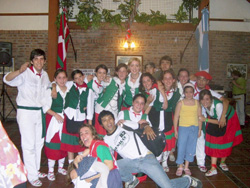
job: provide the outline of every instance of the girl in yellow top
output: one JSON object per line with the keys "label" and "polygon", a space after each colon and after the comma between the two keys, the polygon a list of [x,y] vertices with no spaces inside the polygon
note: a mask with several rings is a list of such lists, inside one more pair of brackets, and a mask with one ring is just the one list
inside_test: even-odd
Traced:
{"label": "girl in yellow top", "polygon": [[[189,83],[188,83],[184,85],[184,89],[183,90],[185,97],[183,100],[179,101],[176,107],[174,118],[174,122],[175,136],[178,140],[177,146],[178,146],[177,154],[177,158],[176,162],[179,166],[176,172],[176,176],[181,176],[184,169],[185,174],[187,175],[191,175],[191,172],[189,168],[189,162],[193,162],[196,149],[197,138],[200,137],[201,133],[201,128],[202,122],[198,120],[201,115],[201,108],[198,100],[193,99],[194,93],[194,88],[193,84]],[[179,128],[177,132],[177,130],[178,120],[179,122]],[[185,166],[183,165],[184,161],[185,159]]]}

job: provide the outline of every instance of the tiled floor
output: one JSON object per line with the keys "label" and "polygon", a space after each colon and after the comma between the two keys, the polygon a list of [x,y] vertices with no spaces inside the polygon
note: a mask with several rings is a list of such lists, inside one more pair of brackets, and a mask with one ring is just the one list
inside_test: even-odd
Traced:
{"label": "tiled floor", "polygon": [[[250,187],[250,123],[249,121],[244,129],[242,129],[243,133],[244,141],[238,146],[233,149],[232,155],[228,158],[227,163],[229,167],[230,171],[228,172],[224,172],[220,169],[218,169],[218,175],[211,177],[206,177],[203,173],[199,171],[195,163],[191,163],[190,168],[193,176],[199,178],[202,182],[204,188],[236,188],[238,187],[243,188]],[[3,124],[10,137],[20,151],[21,151],[20,140],[20,135],[18,129],[17,123],[14,121],[7,121],[2,123]],[[43,184],[42,188],[72,188],[74,185],[67,185],[66,177],[60,174],[56,174],[56,181],[51,182],[46,178],[42,180]],[[136,188],[156,188],[157,186],[149,177],[147,180],[139,184]],[[169,179],[176,178],[175,171],[176,173],[176,166],[175,162],[169,162],[170,170],[169,174],[168,172]],[[42,156],[41,169],[42,172],[47,172],[48,168],[47,167],[47,161],[46,157],[43,152]],[[209,169],[210,165],[210,160],[207,156],[206,161],[206,165]],[[28,188],[32,187],[28,182]]]}

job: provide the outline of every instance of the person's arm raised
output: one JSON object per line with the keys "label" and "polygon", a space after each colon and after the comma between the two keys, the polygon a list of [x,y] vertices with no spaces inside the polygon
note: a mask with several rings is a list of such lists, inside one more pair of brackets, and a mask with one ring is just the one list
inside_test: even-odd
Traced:
{"label": "person's arm raised", "polygon": [[10,73],[5,77],[6,81],[11,81],[21,74],[28,68],[29,64],[29,62],[27,62],[23,64],[20,68],[20,69]]}

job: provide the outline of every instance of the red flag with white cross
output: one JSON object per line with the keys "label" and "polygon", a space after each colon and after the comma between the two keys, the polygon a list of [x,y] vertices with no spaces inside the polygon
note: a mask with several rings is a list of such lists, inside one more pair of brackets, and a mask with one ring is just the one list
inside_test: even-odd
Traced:
{"label": "red flag with white cross", "polygon": [[60,24],[60,26],[58,38],[58,53],[57,58],[56,69],[63,68],[61,69],[66,70],[66,59],[68,46],[70,34],[69,29],[67,23],[66,17],[65,15],[66,9],[64,9],[61,15]]}

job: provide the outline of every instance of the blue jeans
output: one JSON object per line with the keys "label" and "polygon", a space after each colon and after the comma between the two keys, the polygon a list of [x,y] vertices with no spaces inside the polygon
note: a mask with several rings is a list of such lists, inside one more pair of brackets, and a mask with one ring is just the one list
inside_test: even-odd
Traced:
{"label": "blue jeans", "polygon": [[153,154],[149,154],[144,157],[139,158],[135,159],[121,159],[117,161],[118,166],[122,181],[129,182],[133,180],[133,176],[132,173],[137,173],[142,172],[149,176],[156,184],[162,188],[188,188],[190,185],[190,181],[188,177],[183,177],[170,180],[167,175],[164,171],[162,167],[156,159],[154,155]]}
{"label": "blue jeans", "polygon": [[179,164],[183,164],[184,160],[191,162],[193,162],[195,153],[196,153],[196,147],[198,135],[199,126],[195,126],[185,127],[179,126],[178,135],[178,141],[177,145],[178,147],[177,154],[177,158],[176,163]]}

